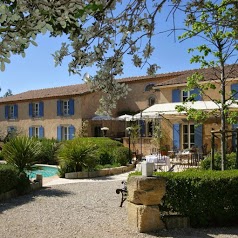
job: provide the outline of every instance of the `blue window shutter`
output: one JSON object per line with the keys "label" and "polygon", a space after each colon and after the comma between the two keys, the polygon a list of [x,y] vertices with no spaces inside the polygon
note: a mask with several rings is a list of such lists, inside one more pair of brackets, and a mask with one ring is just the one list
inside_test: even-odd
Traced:
{"label": "blue window shutter", "polygon": [[180,102],[181,100],[181,90],[177,89],[173,89],[175,90],[172,90],[172,102]]}
{"label": "blue window shutter", "polygon": [[39,138],[43,138],[44,136],[44,128],[41,126],[39,129]]}
{"label": "blue window shutter", "polygon": [[[236,151],[236,133],[234,132],[232,134],[232,150],[235,151]],[[232,124],[232,129],[235,130],[237,127],[238,129],[238,124]]]}
{"label": "blue window shutter", "polygon": [[5,106],[5,119],[8,119],[9,115],[9,106],[7,106],[9,105]]}
{"label": "blue window shutter", "polygon": [[232,84],[231,87],[231,91],[233,91],[232,96],[233,94],[234,99],[238,99],[238,84]]}
{"label": "blue window shutter", "polygon": [[43,102],[39,102],[39,116],[42,117],[44,116],[44,103]]}
{"label": "blue window shutter", "polygon": [[15,119],[18,118],[18,105],[14,105],[14,117]]}
{"label": "blue window shutter", "polygon": [[70,140],[74,138],[75,136],[75,128],[72,124],[69,128],[69,138]]}
{"label": "blue window shutter", "polygon": [[33,135],[33,127],[29,127],[29,137],[32,137]]}
{"label": "blue window shutter", "polygon": [[31,103],[29,103],[29,116],[32,117],[33,113],[33,104]]}
{"label": "blue window shutter", "polygon": [[142,136],[140,137],[145,136],[145,120],[139,120],[140,132],[140,136]]}
{"label": "blue window shutter", "polygon": [[74,99],[70,99],[69,102],[69,113],[70,115],[74,115]]}
{"label": "blue window shutter", "polygon": [[195,142],[195,146],[199,148],[200,149],[203,145],[203,125],[199,124],[201,125],[195,126],[195,139],[194,137]]}
{"label": "blue window shutter", "polygon": [[57,116],[61,116],[62,114],[62,102],[63,101],[59,100],[57,102]]}
{"label": "blue window shutter", "polygon": [[57,139],[58,141],[62,141],[62,128],[63,127],[59,126],[57,128]]}
{"label": "blue window shutter", "polygon": [[180,124],[173,124],[173,149],[180,150]]}
{"label": "blue window shutter", "polygon": [[201,101],[202,100],[202,96],[200,94],[200,90],[198,88],[194,88],[196,89],[191,90],[191,94],[196,94],[195,99],[194,97],[195,101]]}

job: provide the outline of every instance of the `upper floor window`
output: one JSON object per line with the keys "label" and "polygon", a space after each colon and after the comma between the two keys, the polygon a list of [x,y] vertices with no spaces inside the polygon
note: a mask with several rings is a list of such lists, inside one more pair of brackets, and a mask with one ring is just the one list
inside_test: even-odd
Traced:
{"label": "upper floor window", "polygon": [[145,92],[148,91],[152,90],[155,85],[154,83],[150,83],[146,85],[144,90]]}
{"label": "upper floor window", "polygon": [[68,126],[60,125],[62,126],[58,126],[57,129],[57,139],[60,141],[66,140],[70,140],[74,138],[75,134],[75,127],[72,125]]}
{"label": "upper floor window", "polygon": [[29,116],[32,117],[42,117],[44,113],[44,106],[43,102],[37,102],[35,103],[30,103],[29,106]]}
{"label": "upper floor window", "polygon": [[18,106],[16,105],[6,105],[5,108],[5,118],[8,119],[16,119],[18,116]]}
{"label": "upper floor window", "polygon": [[72,99],[68,99],[70,100],[58,100],[57,103],[57,115],[60,116],[74,115],[74,100]]}
{"label": "upper floor window", "polygon": [[148,105],[151,106],[155,104],[155,97],[154,96],[150,96],[148,100]]}
{"label": "upper floor window", "polygon": [[187,100],[191,95],[191,91],[187,91],[183,90],[182,93],[182,102],[188,101]]}
{"label": "upper floor window", "polygon": [[200,95],[199,90],[200,89],[196,88],[195,89],[188,91],[183,90],[179,89],[176,89],[172,90],[172,102],[179,102],[183,101],[182,102],[186,101],[189,97],[193,95],[194,96],[194,100],[197,101],[198,101],[202,100],[202,96]]}
{"label": "upper floor window", "polygon": [[236,100],[238,99],[238,84],[232,84],[231,86],[231,90],[233,98]]}
{"label": "upper floor window", "polygon": [[41,126],[31,126],[33,127],[29,127],[29,137],[43,138],[44,136],[44,128]]}

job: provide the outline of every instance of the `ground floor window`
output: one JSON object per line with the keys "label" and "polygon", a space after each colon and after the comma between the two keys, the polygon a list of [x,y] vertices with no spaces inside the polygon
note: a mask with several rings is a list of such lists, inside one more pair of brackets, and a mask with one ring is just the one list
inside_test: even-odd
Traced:
{"label": "ground floor window", "polygon": [[31,137],[42,138],[44,135],[44,130],[42,126],[33,126],[29,128],[29,136]]}
{"label": "ground floor window", "polygon": [[182,141],[183,147],[183,149],[192,148],[195,144],[195,131],[194,124],[185,124],[183,125],[182,126],[182,135],[183,143]]}
{"label": "ground floor window", "polygon": [[63,126],[58,126],[57,129],[57,138],[59,141],[70,140],[74,138],[75,134],[75,129],[73,125],[61,125]]}

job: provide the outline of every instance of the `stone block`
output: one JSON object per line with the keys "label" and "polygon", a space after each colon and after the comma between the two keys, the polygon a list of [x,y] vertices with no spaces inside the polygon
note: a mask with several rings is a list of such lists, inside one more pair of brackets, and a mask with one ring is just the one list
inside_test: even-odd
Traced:
{"label": "stone block", "polygon": [[141,163],[142,175],[143,176],[144,176],[148,177],[153,175],[154,167],[154,163],[149,163],[145,161]]}
{"label": "stone block", "polygon": [[165,194],[165,188],[166,184],[165,183],[165,179],[160,177],[149,177],[135,176],[131,176],[129,179],[127,184],[128,194],[127,200],[135,204],[142,205],[158,205]]}
{"label": "stone block", "polygon": [[165,225],[161,219],[160,215],[160,211],[158,206],[150,206],[138,205],[128,202],[128,207],[127,205],[128,213],[128,223],[136,230],[140,232],[149,232],[165,228]]}

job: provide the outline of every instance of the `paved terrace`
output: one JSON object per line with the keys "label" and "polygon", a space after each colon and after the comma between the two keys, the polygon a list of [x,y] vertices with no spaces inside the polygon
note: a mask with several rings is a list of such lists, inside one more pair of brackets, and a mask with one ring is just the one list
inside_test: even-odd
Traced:
{"label": "paved terrace", "polygon": [[116,238],[173,237],[183,238],[190,237],[202,237],[207,238],[214,237],[221,238],[238,237],[238,228],[200,229],[193,229],[168,231],[164,230],[151,234],[144,234],[131,230],[127,223],[127,217],[126,202],[120,209],[120,195],[116,194],[115,189],[121,187],[121,181],[127,178],[128,174],[124,174],[102,178],[78,180],[70,180],[60,179],[56,177],[44,180],[44,188],[33,193],[10,200],[4,203],[0,203],[0,238],[18,238],[22,237],[37,238],[106,238]]}

